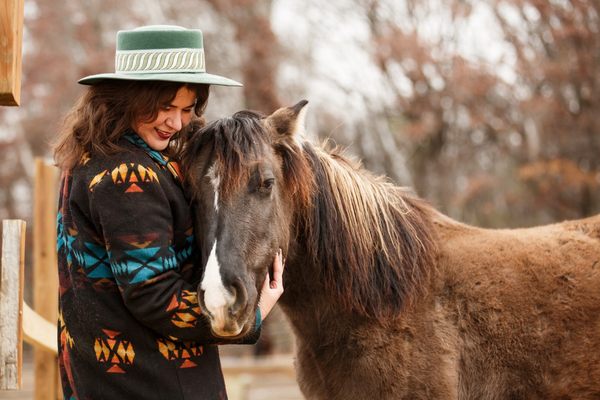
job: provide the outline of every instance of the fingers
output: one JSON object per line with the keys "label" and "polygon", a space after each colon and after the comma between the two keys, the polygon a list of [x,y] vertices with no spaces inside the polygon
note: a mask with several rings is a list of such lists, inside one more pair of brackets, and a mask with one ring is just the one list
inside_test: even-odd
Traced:
{"label": "fingers", "polygon": [[272,281],[268,270],[263,285],[259,305],[263,320],[267,316],[284,291],[283,284],[283,279],[282,277],[284,268],[281,248],[277,253],[277,254],[273,262],[273,279]]}
{"label": "fingers", "polygon": [[262,292],[265,292],[270,286],[270,275],[268,271],[267,271],[265,280],[264,280],[262,288]]}
{"label": "fingers", "polygon": [[282,278],[284,267],[283,258],[281,249],[280,248],[277,254],[273,263],[273,280],[269,282],[272,289],[281,288],[283,287],[283,278]]}

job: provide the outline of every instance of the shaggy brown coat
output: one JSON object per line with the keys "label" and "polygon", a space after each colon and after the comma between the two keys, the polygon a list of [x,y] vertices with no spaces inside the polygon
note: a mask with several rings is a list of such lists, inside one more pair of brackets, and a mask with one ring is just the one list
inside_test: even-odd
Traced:
{"label": "shaggy brown coat", "polygon": [[[600,399],[600,216],[536,228],[508,230],[488,230],[465,225],[448,218],[405,190],[369,173],[335,151],[329,152],[296,136],[302,127],[298,118],[306,102],[279,111],[266,118],[247,112],[208,125],[190,148],[185,162],[196,200],[212,205],[213,188],[202,183],[208,167],[217,166],[220,176],[218,215],[211,216],[214,236],[208,239],[227,244],[222,253],[243,254],[242,264],[265,258],[262,269],[240,267],[240,261],[219,260],[222,275],[261,284],[273,250],[281,246],[288,257],[284,278],[286,289],[281,303],[296,333],[298,383],[308,399]],[[260,192],[254,186],[266,172],[274,176],[275,188]],[[275,215],[283,227],[264,230]],[[239,223],[240,216],[253,223]]]}

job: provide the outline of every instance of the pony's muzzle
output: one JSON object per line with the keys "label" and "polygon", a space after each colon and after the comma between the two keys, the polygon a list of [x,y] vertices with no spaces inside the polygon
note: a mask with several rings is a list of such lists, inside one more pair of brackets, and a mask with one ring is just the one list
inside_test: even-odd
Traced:
{"label": "pony's muzzle", "polygon": [[247,305],[247,291],[240,279],[236,279],[231,285],[224,286],[221,288],[210,288],[202,289],[201,284],[198,288],[198,299],[203,313],[209,318],[212,330],[215,335],[223,337],[231,337],[240,335],[244,328],[246,320],[245,316]]}

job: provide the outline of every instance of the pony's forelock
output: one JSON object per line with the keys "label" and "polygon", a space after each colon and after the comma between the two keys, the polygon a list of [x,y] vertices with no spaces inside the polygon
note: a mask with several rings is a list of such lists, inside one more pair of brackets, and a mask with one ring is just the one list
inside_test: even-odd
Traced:
{"label": "pony's forelock", "polygon": [[[264,118],[262,114],[251,111],[240,111],[231,116],[211,122],[195,134],[195,140],[190,141],[190,146],[184,154],[183,164],[189,168],[193,163],[195,155],[204,147],[209,146],[215,162],[214,167],[215,174],[219,176],[219,195],[225,200],[248,180],[251,170],[250,166],[260,161],[266,156],[265,151],[271,145],[275,152],[282,160],[282,170],[286,192],[298,208],[306,208],[310,203],[314,189],[314,184],[308,162],[303,155],[297,141],[290,135],[283,135],[271,131],[263,124]],[[185,173],[195,181],[199,177],[192,177],[194,172],[189,170]],[[194,186],[191,181],[192,190],[197,191]]]}

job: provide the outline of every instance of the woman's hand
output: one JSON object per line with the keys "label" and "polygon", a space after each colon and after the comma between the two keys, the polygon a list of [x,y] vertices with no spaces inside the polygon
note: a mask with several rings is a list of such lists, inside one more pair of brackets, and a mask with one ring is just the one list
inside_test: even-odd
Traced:
{"label": "woman's hand", "polygon": [[262,320],[264,320],[276,303],[284,291],[282,276],[284,268],[284,264],[282,258],[282,251],[280,248],[273,263],[273,279],[272,281],[268,271],[261,292],[259,306]]}

